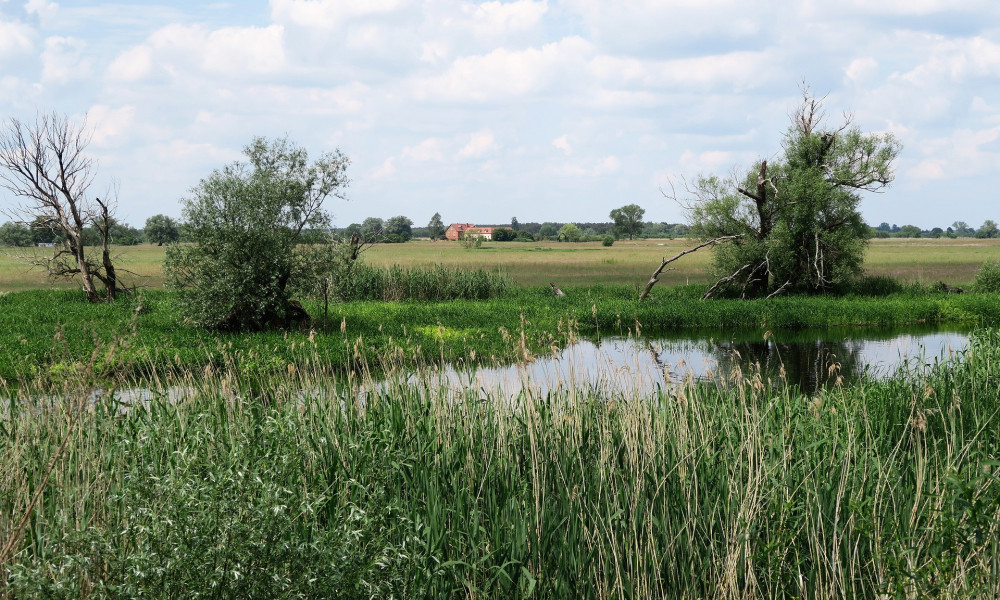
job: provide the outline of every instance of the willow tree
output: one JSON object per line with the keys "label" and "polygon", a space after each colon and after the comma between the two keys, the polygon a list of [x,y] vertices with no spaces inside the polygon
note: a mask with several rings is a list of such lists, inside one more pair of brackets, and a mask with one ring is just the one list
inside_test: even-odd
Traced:
{"label": "willow tree", "polygon": [[302,247],[304,230],[327,230],[330,220],[322,204],[330,196],[343,198],[343,190],[348,182],[345,173],[350,160],[337,150],[310,163],[307,151],[286,139],[272,140],[257,137],[243,150],[247,160],[235,162],[211,173],[183,201],[183,211],[193,243],[169,247],[164,264],[169,284],[179,290],[182,309],[189,320],[210,329],[229,330],[258,330],[270,327],[280,327],[308,317],[298,303],[290,298],[296,277],[309,270],[303,261],[320,260],[320,255]]}
{"label": "willow tree", "polygon": [[727,238],[715,245],[714,268],[719,280],[709,293],[727,286],[745,297],[760,297],[788,290],[823,291],[860,274],[869,233],[859,211],[862,192],[878,192],[894,181],[893,163],[902,147],[891,133],[865,133],[853,125],[849,115],[836,127],[825,126],[821,100],[806,92],[784,140],[779,160],[756,162],[744,177],[701,177],[689,190],[694,197],[689,206],[692,231],[706,240]]}

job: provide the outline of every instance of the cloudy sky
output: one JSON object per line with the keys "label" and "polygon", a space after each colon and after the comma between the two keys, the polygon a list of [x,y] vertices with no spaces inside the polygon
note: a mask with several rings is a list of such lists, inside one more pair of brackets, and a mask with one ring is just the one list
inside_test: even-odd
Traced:
{"label": "cloudy sky", "polygon": [[406,215],[422,226],[438,211],[446,222],[607,221],[610,209],[633,202],[645,207],[647,220],[682,222],[684,211],[659,193],[670,181],[702,174],[725,174],[760,157],[775,157],[804,81],[825,100],[831,122],[848,110],[864,130],[892,130],[904,143],[894,185],[885,193],[866,196],[861,207],[867,221],[946,227],[958,219],[976,226],[1000,214],[1000,1],[988,0],[529,0],[479,2],[455,0],[251,0],[236,2],[110,2],[0,0],[0,116],[33,119],[38,110],[86,117],[94,132],[90,150],[100,161],[100,177],[120,182],[120,216],[137,227],[153,214],[181,215],[180,199],[210,171],[237,158],[251,136],[288,136],[315,154],[338,147],[351,158],[349,200],[329,205],[340,227],[370,216]]}

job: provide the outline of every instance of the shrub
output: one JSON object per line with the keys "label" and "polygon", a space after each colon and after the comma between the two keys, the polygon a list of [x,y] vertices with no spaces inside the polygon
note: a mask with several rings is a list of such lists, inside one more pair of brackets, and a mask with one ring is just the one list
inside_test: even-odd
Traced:
{"label": "shrub", "polygon": [[609,235],[605,235],[601,238],[602,246],[607,247],[611,247],[615,241],[613,236]]}
{"label": "shrub", "polygon": [[974,290],[978,292],[989,293],[1000,293],[1000,261],[994,260],[987,260],[983,265],[977,274],[974,283]]}

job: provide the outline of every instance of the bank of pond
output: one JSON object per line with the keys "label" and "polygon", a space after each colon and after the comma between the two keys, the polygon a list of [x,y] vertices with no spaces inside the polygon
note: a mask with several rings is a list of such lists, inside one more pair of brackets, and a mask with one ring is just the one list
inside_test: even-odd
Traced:
{"label": "bank of pond", "polygon": [[306,327],[244,334],[211,333],[184,322],[174,292],[145,290],[111,304],[90,304],[79,294],[69,291],[29,291],[0,295],[0,386],[15,387],[27,381],[58,381],[87,370],[101,376],[148,376],[226,368],[234,360],[242,372],[263,377],[318,360],[331,369],[346,371],[359,368],[386,370],[402,365],[448,364],[505,365],[533,355],[547,355],[580,339],[636,338],[713,330],[721,332],[715,339],[762,340],[769,333],[785,338],[794,330],[842,328],[836,335],[847,339],[862,328],[945,324],[964,328],[996,324],[1000,318],[1000,294],[950,294],[922,288],[881,296],[796,296],[757,300],[700,299],[704,286],[683,286],[660,290],[644,302],[637,302],[638,290],[630,286],[599,286],[571,289],[565,297],[555,297],[549,288],[512,288],[499,298],[472,300],[382,302],[366,301],[332,303],[324,315],[322,306],[306,304],[314,320]]}

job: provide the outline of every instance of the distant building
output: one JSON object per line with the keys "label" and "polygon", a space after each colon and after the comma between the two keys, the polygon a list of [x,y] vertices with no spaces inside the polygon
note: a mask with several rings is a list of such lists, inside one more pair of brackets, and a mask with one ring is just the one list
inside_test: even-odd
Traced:
{"label": "distant building", "polygon": [[488,226],[481,227],[474,227],[466,230],[466,237],[480,237],[486,240],[491,240],[494,229],[494,227]]}
{"label": "distant building", "polygon": [[475,227],[474,224],[468,223],[452,223],[445,232],[445,237],[449,240],[456,241],[460,239],[466,231]]}
{"label": "distant building", "polygon": [[37,242],[37,247],[41,247],[50,248],[55,247],[55,243],[47,242],[39,242],[38,244]]}

